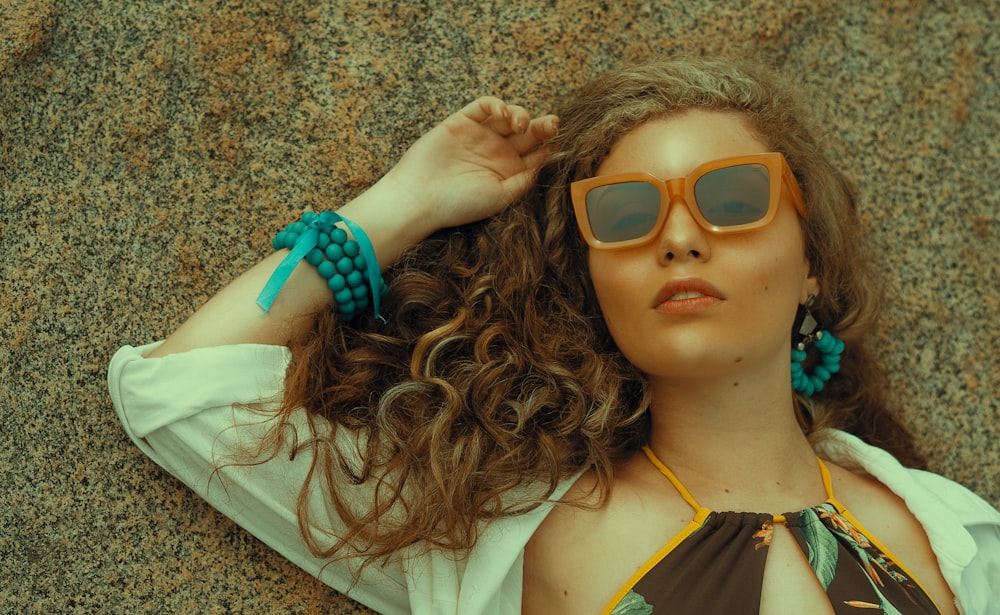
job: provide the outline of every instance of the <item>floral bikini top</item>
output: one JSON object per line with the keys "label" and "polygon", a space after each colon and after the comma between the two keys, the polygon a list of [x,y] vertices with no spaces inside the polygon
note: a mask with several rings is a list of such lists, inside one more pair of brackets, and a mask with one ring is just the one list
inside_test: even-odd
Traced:
{"label": "floral bikini top", "polygon": [[829,472],[818,458],[827,498],[823,504],[797,512],[774,516],[767,514],[711,511],[699,505],[671,471],[646,447],[644,453],[695,511],[695,517],[684,530],[650,558],[619,591],[602,613],[611,615],[686,614],[758,614],[765,563],[775,523],[784,523],[807,558],[837,615],[850,614],[883,613],[887,615],[939,614],[939,610],[913,576],[834,498]]}

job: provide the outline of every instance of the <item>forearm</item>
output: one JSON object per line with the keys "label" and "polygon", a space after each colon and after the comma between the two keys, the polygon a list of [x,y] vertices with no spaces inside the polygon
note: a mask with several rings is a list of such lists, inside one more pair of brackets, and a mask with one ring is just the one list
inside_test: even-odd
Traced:
{"label": "forearm", "polygon": [[[316,269],[304,261],[300,262],[267,312],[257,306],[256,298],[276,268],[288,254],[288,250],[281,250],[267,257],[227,286],[196,312],[148,356],[163,356],[196,348],[243,343],[285,345],[311,328],[317,315],[333,302],[333,295]],[[390,180],[383,180],[359,197],[339,210],[340,214],[361,226],[372,241],[380,266],[384,269],[396,261],[405,248],[418,242],[435,229],[401,189]]]}

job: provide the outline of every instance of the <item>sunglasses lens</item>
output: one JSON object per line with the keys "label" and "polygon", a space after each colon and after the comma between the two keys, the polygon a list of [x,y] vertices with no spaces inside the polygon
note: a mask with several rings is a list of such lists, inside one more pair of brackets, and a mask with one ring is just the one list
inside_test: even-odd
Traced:
{"label": "sunglasses lens", "polygon": [[769,209],[771,186],[769,173],[766,166],[754,163],[732,166],[711,171],[698,178],[694,188],[695,200],[702,215],[710,224],[720,227],[734,227],[759,221],[765,217]]}
{"label": "sunglasses lens", "polygon": [[658,188],[648,182],[634,181],[601,186],[591,189],[586,196],[586,206],[592,232],[597,239],[603,242],[620,242],[639,238],[650,232],[654,227],[658,218],[660,205],[660,196]]}

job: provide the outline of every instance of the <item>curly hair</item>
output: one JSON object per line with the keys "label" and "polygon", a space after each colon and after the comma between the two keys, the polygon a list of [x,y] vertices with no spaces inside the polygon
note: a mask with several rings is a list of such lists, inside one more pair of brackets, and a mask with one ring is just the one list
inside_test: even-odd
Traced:
{"label": "curly hair", "polygon": [[[569,182],[591,176],[619,138],[647,121],[693,108],[739,111],[770,148],[784,153],[802,186],[809,214],[803,222],[807,256],[822,291],[813,313],[846,343],[841,373],[807,403],[815,433],[820,426],[844,429],[892,452],[906,464],[922,465],[911,436],[891,412],[885,375],[863,343],[877,322],[881,296],[861,254],[855,190],[811,137],[789,86],[760,68],[726,59],[677,58],[647,63],[606,74],[577,91],[558,113],[562,128],[531,192],[500,214],[472,225],[439,232],[406,253],[392,269],[384,310],[391,320],[378,328],[370,319],[349,327],[337,321],[334,309],[320,315],[311,334],[293,343],[285,395],[272,440],[274,456],[284,443],[282,425],[301,407],[332,425],[333,433],[313,427],[312,439],[293,442],[293,454],[310,447],[313,465],[297,511],[303,537],[317,556],[331,558],[350,550],[368,563],[387,560],[404,550],[439,548],[459,554],[473,548],[482,522],[530,510],[552,494],[560,482],[587,469],[594,471],[598,493],[606,497],[617,465],[644,443],[648,429],[649,395],[644,376],[619,353],[605,325],[588,274],[587,249],[578,232],[569,199]],[[330,546],[312,537],[321,524],[305,504],[316,489],[329,501],[346,528]],[[342,487],[363,484],[373,486],[371,502],[352,502]],[[365,442],[362,452],[340,450],[336,436],[342,429]]]}

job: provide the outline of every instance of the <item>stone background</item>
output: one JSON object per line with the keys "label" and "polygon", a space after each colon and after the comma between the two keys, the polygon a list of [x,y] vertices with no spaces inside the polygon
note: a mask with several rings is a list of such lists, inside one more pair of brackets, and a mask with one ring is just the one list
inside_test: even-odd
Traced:
{"label": "stone background", "polygon": [[34,1],[0,0],[0,495],[0,613],[91,613],[366,612],[293,567],[213,510],[142,456],[118,426],[105,388],[106,363],[117,346],[162,338],[217,289],[268,251],[269,236],[305,205],[327,207],[345,201],[381,175],[417,135],[479,94],[494,93],[541,113],[551,109],[564,91],[621,62],[675,50],[761,54],[802,80],[826,129],[824,140],[860,188],[875,251],[891,300],[879,346],[933,467],[1000,506],[1000,358],[1000,271],[1000,172],[999,5],[995,2],[749,0],[741,3],[536,0],[514,2],[238,0]]}

